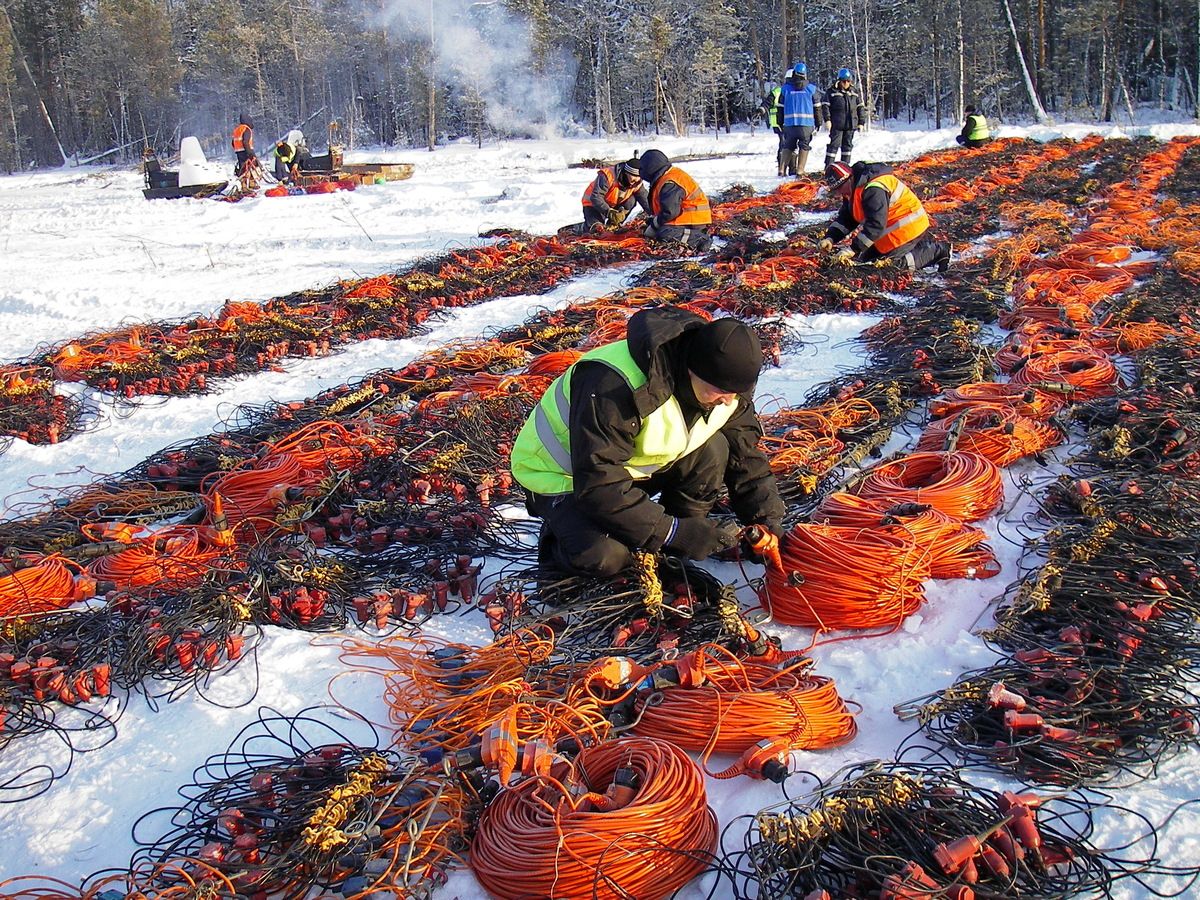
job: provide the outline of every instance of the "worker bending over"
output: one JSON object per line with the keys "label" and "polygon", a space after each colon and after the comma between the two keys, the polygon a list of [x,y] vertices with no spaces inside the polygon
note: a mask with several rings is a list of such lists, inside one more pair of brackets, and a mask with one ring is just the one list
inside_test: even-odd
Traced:
{"label": "worker bending over", "polygon": [[681,169],[672,165],[668,157],[659,150],[653,149],[646,152],[639,161],[639,170],[642,178],[649,186],[650,215],[644,232],[645,238],[667,242],[681,242],[694,251],[705,252],[711,245],[710,227],[713,219],[708,199],[693,178]]}
{"label": "worker bending over", "polygon": [[585,231],[619,227],[625,223],[635,206],[640,206],[648,216],[650,208],[647,191],[641,177],[638,160],[634,158],[616,165],[602,168],[585,190],[582,199]]}
{"label": "worker bending over", "polygon": [[839,212],[817,245],[822,252],[832,252],[835,245],[857,231],[851,245],[839,255],[848,263],[866,263],[881,259],[892,260],[914,270],[936,265],[939,272],[945,272],[949,266],[951,249],[948,242],[934,241],[929,233],[931,222],[919,198],[885,164],[860,162],[851,166],[835,161],[826,168],[826,183],[830,191],[843,199]]}
{"label": "worker bending over", "polygon": [[676,306],[639,311],[629,320],[627,339],[591,350],[553,382],[520,431],[511,456],[512,475],[527,490],[529,512],[543,519],[538,561],[576,573],[607,577],[631,564],[631,550],[665,550],[698,560],[735,545],[738,536],[707,517],[724,485],[734,512],[744,525],[758,523],[776,536],[782,533],[783,503],[760,445],[761,428],[751,396],[764,358],[757,337],[745,324],[726,318],[711,322]]}

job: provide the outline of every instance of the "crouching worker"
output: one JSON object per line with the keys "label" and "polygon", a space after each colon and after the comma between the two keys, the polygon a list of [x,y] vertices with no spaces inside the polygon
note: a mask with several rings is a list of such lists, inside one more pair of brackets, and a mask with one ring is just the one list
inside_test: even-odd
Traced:
{"label": "crouching worker", "polygon": [[646,239],[668,242],[679,242],[698,252],[705,252],[711,245],[710,229],[712,217],[709,201],[694,179],[680,168],[673,166],[667,156],[659,150],[646,151],[639,161],[641,177],[649,186],[650,217],[644,232]]}
{"label": "crouching worker", "polygon": [[665,551],[699,560],[737,544],[738,534],[707,517],[725,485],[733,510],[744,525],[757,523],[780,536],[784,507],[767,460],[758,445],[762,430],[751,397],[764,358],[756,335],[745,325],[729,318],[711,322],[678,307],[642,310],[630,318],[627,339],[590,350],[551,385],[520,431],[511,456],[513,476],[527,490],[529,511],[543,520],[539,548],[539,563],[579,574],[608,577],[630,565],[632,550]]}
{"label": "crouching worker", "polygon": [[639,161],[635,158],[613,166],[602,168],[584,192],[582,199],[585,232],[622,226],[635,207],[640,206],[649,216],[649,202],[647,192],[640,174]]}
{"label": "crouching worker", "polygon": [[849,263],[866,263],[885,258],[915,270],[936,265],[939,272],[945,272],[950,264],[950,243],[934,241],[929,233],[931,222],[919,198],[893,174],[891,167],[884,164],[860,162],[852,166],[835,161],[826,168],[826,183],[830,191],[842,199],[841,208],[817,247],[823,252],[832,252],[835,245],[857,231],[850,247],[839,254]]}
{"label": "crouching worker", "polygon": [[297,148],[286,141],[280,141],[275,145],[274,156],[274,176],[280,183],[294,183],[298,179],[299,169],[297,158]]}

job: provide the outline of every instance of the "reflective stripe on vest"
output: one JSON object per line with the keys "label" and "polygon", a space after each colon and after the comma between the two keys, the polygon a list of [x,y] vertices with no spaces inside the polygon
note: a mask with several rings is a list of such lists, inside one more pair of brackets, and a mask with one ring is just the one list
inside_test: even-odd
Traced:
{"label": "reflective stripe on vest", "polygon": [[[522,427],[511,453],[511,470],[516,481],[534,493],[549,495],[570,493],[573,489],[569,430],[571,381],[574,365],[553,382]],[[645,480],[659,470],[699,449],[723,427],[738,409],[739,403],[716,406],[706,418],[700,416],[689,430],[679,402],[673,396],[643,420],[634,441],[634,453],[624,466],[632,480]],[[578,362],[589,361],[605,363],[619,373],[634,391],[646,384],[646,375],[632,358],[625,340],[588,351]]]}
{"label": "reflective stripe on vest", "polygon": [[675,183],[686,193],[679,215],[667,222],[661,222],[660,225],[675,225],[679,226],[712,224],[711,210],[708,199],[695,181],[685,172],[677,167],[672,166],[653,186],[650,196],[651,211],[654,216],[661,212],[660,194],[663,187],[668,183]]}
{"label": "reflective stripe on vest", "polygon": [[[636,192],[634,188],[622,189],[619,183],[617,173],[617,167],[609,167],[601,171],[607,175],[609,186],[605,194],[605,201],[612,209],[621,206]],[[601,175],[598,175],[587,187],[582,197],[582,206],[587,207],[592,207],[591,196]]]}
{"label": "reflective stripe on vest", "polygon": [[860,234],[859,242],[865,248],[873,246],[880,255],[884,255],[914,239],[930,228],[930,220],[919,199],[909,188],[894,175],[881,175],[863,187],[854,189],[852,203],[852,215],[857,222],[865,222],[865,215],[862,204],[862,195],[868,188],[877,187],[889,192],[886,227],[882,233],[872,241]]}
{"label": "reflective stripe on vest", "polygon": [[247,133],[251,131],[250,127],[244,124],[239,124],[234,128],[232,136],[232,146],[235,151],[241,151],[246,149],[245,140]]}
{"label": "reflective stripe on vest", "polygon": [[985,116],[978,114],[973,114],[967,117],[970,127],[965,140],[985,140],[990,139],[990,131]]}

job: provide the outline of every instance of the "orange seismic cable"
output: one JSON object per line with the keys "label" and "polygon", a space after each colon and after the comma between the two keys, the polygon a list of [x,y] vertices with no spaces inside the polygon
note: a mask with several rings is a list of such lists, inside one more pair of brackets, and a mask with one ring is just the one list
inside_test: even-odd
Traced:
{"label": "orange seismic cable", "polygon": [[1095,350],[1064,350],[1034,356],[1012,376],[1012,383],[1037,385],[1047,383],[1065,384],[1073,388],[1072,399],[1089,400],[1114,394],[1122,383],[1119,370],[1107,355]]}
{"label": "orange seismic cable", "polygon": [[805,750],[825,749],[849,742],[856,733],[855,721],[830,679],[805,673],[810,661],[804,658],[782,669],[761,663],[740,661],[722,646],[710,645],[700,651],[705,657],[706,683],[695,687],[674,687],[639,699],[639,715],[634,733],[665,740],[685,750],[704,753],[739,754],[763,739],[778,740],[788,749]]}
{"label": "orange seismic cable", "polygon": [[936,418],[952,415],[966,409],[987,407],[1011,409],[1023,417],[1043,421],[1057,413],[1066,403],[1062,395],[1040,390],[1032,386],[994,383],[990,382],[973,382],[948,390],[930,402],[930,414]]}
{"label": "orange seismic cable", "polygon": [[919,547],[913,535],[898,527],[860,528],[798,523],[781,541],[782,568],[767,567],[764,603],[776,621],[785,624],[812,627],[821,630],[895,628],[924,602],[924,581],[930,577],[930,551]]}
{"label": "orange seismic cable", "polygon": [[95,593],[95,583],[76,579],[71,563],[56,555],[35,560],[6,560],[0,569],[0,620],[8,617],[49,612],[66,607]]}
{"label": "orange seismic cable", "polygon": [[583,749],[567,771],[532,777],[499,794],[483,812],[470,850],[469,865],[489,895],[506,900],[535,897],[657,900],[668,897],[706,869],[717,845],[717,821],[707,802],[702,772],[683,751],[665,742],[637,737]]}
{"label": "orange seismic cable", "polygon": [[852,492],[864,497],[884,499],[893,503],[908,502],[928,504],[961,521],[972,522],[985,518],[996,510],[1003,500],[1003,485],[999,469],[981,455],[964,451],[918,452],[874,466]]}
{"label": "orange seismic cable", "polygon": [[980,407],[961,411],[930,422],[916,444],[916,451],[936,451],[946,449],[951,442],[958,449],[980,454],[999,467],[1005,467],[1024,457],[1033,455],[1061,443],[1063,435],[1051,425],[1021,416],[1011,409]]}
{"label": "orange seismic cable", "polygon": [[930,555],[930,576],[936,579],[961,578],[989,578],[999,573],[1000,567],[982,529],[968,525],[930,506],[910,503],[895,504],[880,498],[867,498],[843,492],[834,492],[824,499],[812,516],[813,522],[843,527],[866,528],[893,526],[906,530],[921,548],[927,549]]}

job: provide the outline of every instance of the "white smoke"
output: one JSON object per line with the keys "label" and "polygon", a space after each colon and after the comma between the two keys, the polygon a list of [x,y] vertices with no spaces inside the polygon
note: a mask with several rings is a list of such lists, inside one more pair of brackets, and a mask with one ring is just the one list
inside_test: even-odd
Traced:
{"label": "white smoke", "polygon": [[536,137],[555,137],[572,122],[561,87],[574,81],[574,62],[562,56],[549,57],[542,72],[535,72],[530,22],[506,7],[500,0],[390,0],[375,19],[391,29],[403,29],[409,37],[432,42],[435,58],[435,71],[441,83],[473,89],[484,102],[488,124],[500,134]]}

